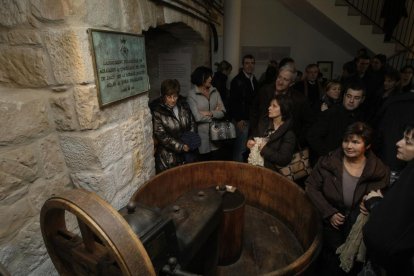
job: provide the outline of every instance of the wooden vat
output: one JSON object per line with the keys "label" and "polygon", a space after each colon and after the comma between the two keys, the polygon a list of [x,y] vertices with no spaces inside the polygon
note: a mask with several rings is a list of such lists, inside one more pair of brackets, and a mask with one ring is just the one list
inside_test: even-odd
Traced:
{"label": "wooden vat", "polygon": [[154,177],[133,194],[131,200],[150,206],[157,206],[162,208],[173,202],[183,193],[198,188],[205,188],[218,185],[231,185],[237,187],[244,195],[246,199],[246,204],[259,209],[277,218],[288,227],[303,248],[303,254],[286,266],[262,273],[269,275],[297,275],[305,272],[318,254],[321,243],[321,229],[320,220],[317,213],[301,188],[291,181],[268,169],[243,163],[224,161],[211,161],[188,164],[168,170]]}

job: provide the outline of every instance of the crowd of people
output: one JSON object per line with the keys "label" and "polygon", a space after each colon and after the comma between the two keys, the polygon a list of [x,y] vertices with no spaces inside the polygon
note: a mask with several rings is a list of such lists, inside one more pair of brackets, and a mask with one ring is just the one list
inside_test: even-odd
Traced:
{"label": "crowd of people", "polygon": [[[303,148],[309,148],[312,171],[310,176],[297,182],[306,192],[320,214],[323,222],[323,244],[318,271],[322,275],[357,275],[365,266],[361,263],[355,265],[351,271],[345,272],[341,269],[336,251],[345,241],[359,213],[370,216],[364,231],[367,248],[367,257],[391,275],[410,275],[414,266],[414,217],[410,208],[414,201],[413,169],[414,155],[414,93],[413,66],[407,65],[398,70],[387,64],[386,57],[380,53],[371,58],[363,48],[353,60],[344,64],[342,77],[337,80],[328,80],[322,76],[317,64],[306,65],[303,76],[299,78],[294,59],[286,58],[279,61],[272,60],[258,82],[254,75],[255,59],[252,55],[245,55],[242,59],[242,66],[236,76],[229,82],[228,78],[233,66],[225,60],[217,64],[217,73],[204,66],[197,67],[190,76],[193,87],[186,98],[180,96],[180,86],[177,80],[163,80],[161,87],[161,97],[149,104],[153,115],[156,169],[157,173],[179,165],[195,161],[224,160],[247,162],[249,151],[256,146],[267,168],[275,170],[290,163],[294,153]],[[234,124],[237,138],[227,141],[210,141],[210,126],[213,120],[226,119]],[[389,230],[379,233],[382,226]],[[379,244],[383,238],[388,244]],[[389,229],[391,223],[397,227]],[[400,141],[402,133],[406,136]]]}

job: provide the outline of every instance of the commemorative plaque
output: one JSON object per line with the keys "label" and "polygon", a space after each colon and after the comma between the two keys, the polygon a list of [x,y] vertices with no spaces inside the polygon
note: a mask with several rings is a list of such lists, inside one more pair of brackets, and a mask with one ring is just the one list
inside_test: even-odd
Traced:
{"label": "commemorative plaque", "polygon": [[145,51],[145,42],[143,36],[134,34],[108,31],[104,30],[88,29],[92,49],[94,65],[95,78],[100,106],[104,106],[117,101],[145,92],[149,90],[149,80],[147,70]]}

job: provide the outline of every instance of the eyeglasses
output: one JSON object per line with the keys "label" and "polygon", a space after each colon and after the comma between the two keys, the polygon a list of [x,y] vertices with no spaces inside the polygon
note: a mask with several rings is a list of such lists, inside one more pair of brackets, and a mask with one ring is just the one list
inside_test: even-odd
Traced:
{"label": "eyeglasses", "polygon": [[168,95],[166,96],[167,98],[175,100],[178,99],[178,95],[172,94],[174,95]]}

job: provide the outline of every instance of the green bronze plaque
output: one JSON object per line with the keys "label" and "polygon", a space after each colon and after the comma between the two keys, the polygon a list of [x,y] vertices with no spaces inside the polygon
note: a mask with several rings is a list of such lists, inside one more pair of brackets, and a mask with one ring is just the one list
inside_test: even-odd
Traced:
{"label": "green bronze plaque", "polygon": [[117,101],[145,92],[149,90],[149,80],[147,71],[144,36],[133,34],[92,29],[88,29],[92,48],[95,76],[100,106],[104,106]]}

